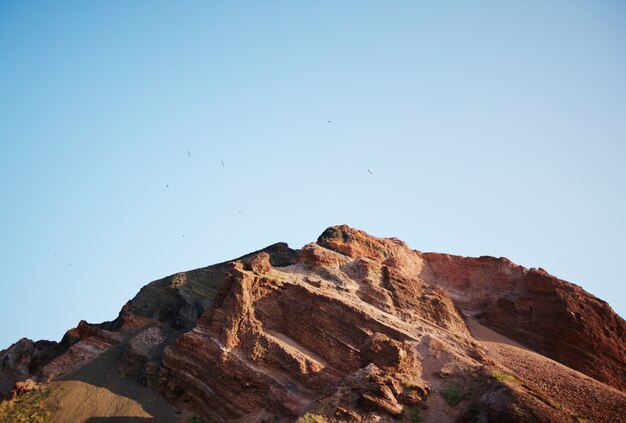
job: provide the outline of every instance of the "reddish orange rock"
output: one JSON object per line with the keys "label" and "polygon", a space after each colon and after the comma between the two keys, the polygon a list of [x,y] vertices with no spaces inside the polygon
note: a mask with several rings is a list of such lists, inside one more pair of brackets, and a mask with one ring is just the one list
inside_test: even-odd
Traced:
{"label": "reddish orange rock", "polygon": [[[59,382],[108,365],[114,371],[95,379],[112,392],[131,383],[133,392],[146,387],[159,392],[180,411],[180,422],[198,417],[215,422],[291,422],[297,420],[335,422],[356,421],[369,422],[422,421],[426,422],[537,421],[568,422],[583,419],[612,422],[623,420],[626,408],[625,323],[608,305],[580,288],[537,269],[530,270],[502,258],[486,257],[473,258],[411,250],[403,241],[374,237],[345,225],[328,228],[316,241],[294,251],[281,242],[226,263],[175,274],[148,284],[124,306],[117,319],[97,325],[82,322],[68,332],[60,344],[22,340],[0,354],[0,396],[20,395],[53,381]],[[63,399],[62,392],[49,397]]]}

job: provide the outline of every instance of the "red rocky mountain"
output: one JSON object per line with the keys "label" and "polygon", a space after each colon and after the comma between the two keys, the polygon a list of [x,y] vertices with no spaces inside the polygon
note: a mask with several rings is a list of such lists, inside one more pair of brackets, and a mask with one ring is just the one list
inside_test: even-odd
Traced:
{"label": "red rocky mountain", "polygon": [[51,421],[92,421],[112,417],[150,421],[325,422],[518,422],[626,421],[626,324],[604,301],[539,269],[527,269],[504,258],[487,257],[471,258],[412,250],[398,238],[380,239],[345,225],[328,228],[316,241],[295,251],[282,242],[232,261],[178,274],[150,283],[122,308],[117,320],[100,324],[82,322],[59,342],[22,340],[0,353],[0,396],[6,400],[0,407],[0,417],[18,422],[24,412]]}

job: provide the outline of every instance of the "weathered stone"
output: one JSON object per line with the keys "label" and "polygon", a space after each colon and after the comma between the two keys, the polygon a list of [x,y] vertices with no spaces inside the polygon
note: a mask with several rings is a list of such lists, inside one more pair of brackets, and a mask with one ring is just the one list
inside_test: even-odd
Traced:
{"label": "weathered stone", "polygon": [[[294,251],[282,242],[229,262],[173,275],[148,284],[123,307],[117,319],[97,325],[81,321],[77,327],[68,331],[60,344],[22,340],[0,353],[0,396],[16,395],[74,373],[102,355],[128,383],[139,383],[162,393],[180,412],[183,420],[196,415],[216,422],[293,421],[308,412],[310,418],[330,422],[353,421],[443,421],[571,421],[571,416],[560,403],[559,392],[523,381],[525,372],[533,372],[532,366],[523,367],[518,375],[507,375],[506,360],[496,359],[472,334],[477,321],[518,342],[619,389],[625,389],[624,321],[602,302],[576,286],[553,277],[540,269],[526,269],[505,259],[489,257],[471,258],[415,251],[398,239],[380,239],[344,225],[327,229],[316,242]],[[586,378],[573,388],[579,405],[591,394],[606,400],[600,407],[588,407],[592,421],[612,421],[626,406],[626,395]],[[582,376],[553,362],[545,363],[556,376],[567,374],[571,381]]]}

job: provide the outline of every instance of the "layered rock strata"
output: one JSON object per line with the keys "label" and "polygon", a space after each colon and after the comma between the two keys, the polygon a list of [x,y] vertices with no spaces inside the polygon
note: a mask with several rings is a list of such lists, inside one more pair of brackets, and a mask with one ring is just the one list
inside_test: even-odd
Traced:
{"label": "layered rock strata", "polygon": [[[229,262],[178,274],[150,283],[125,305],[116,320],[97,325],[82,322],[58,343],[20,341],[0,354],[0,395],[6,398],[60,380],[71,379],[90,363],[95,368],[112,365],[125,383],[137,383],[160,393],[179,410],[181,422],[195,416],[218,422],[295,421],[300,418],[319,421],[577,421],[582,407],[593,421],[619,421],[626,406],[626,324],[607,304],[574,285],[556,278],[539,269],[527,269],[500,257],[471,258],[412,250],[399,239],[380,239],[346,226],[329,227],[315,242],[293,251],[283,242]],[[574,386],[567,395],[560,395],[545,373],[560,379],[560,386]],[[603,403],[603,407],[586,407],[582,393]],[[516,357],[521,362],[511,366],[506,357]],[[485,342],[480,333],[495,333]]]}

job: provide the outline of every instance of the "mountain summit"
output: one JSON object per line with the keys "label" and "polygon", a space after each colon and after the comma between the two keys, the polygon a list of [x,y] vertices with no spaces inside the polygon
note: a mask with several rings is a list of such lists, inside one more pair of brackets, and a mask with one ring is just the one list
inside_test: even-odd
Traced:
{"label": "mountain summit", "polygon": [[91,324],[82,321],[59,342],[21,340],[0,354],[0,421],[98,422],[113,417],[114,421],[197,422],[345,422],[527,422],[626,421],[626,324],[606,303],[573,284],[561,280],[540,269],[527,269],[504,258],[486,257],[473,258],[412,250],[401,240],[377,238],[347,226],[331,226],[317,240],[296,251],[281,242],[235,260],[166,277],[144,286],[111,323]]}

